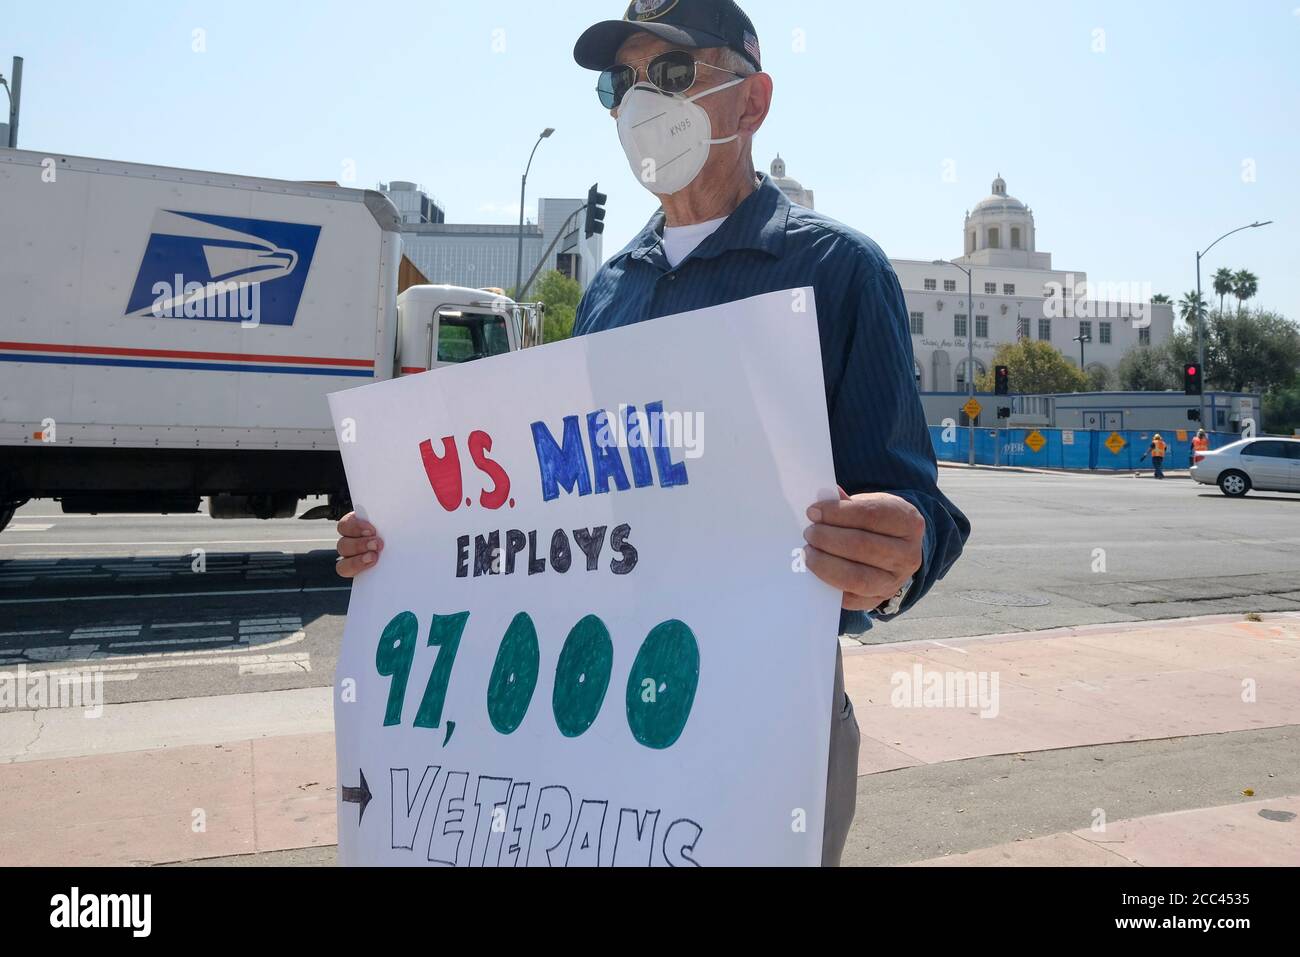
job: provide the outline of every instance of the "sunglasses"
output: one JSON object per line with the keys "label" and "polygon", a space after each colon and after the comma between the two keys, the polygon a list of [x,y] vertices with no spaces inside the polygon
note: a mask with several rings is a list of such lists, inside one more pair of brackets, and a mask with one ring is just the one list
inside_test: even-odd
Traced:
{"label": "sunglasses", "polygon": [[[649,83],[662,93],[672,95],[684,93],[692,87],[696,80],[697,66],[703,66],[738,78],[743,75],[694,59],[687,51],[670,51],[650,58],[645,71]],[[601,72],[598,80],[597,91],[601,104],[607,109],[616,109],[628,91],[637,83],[638,70],[630,64],[618,64]]]}

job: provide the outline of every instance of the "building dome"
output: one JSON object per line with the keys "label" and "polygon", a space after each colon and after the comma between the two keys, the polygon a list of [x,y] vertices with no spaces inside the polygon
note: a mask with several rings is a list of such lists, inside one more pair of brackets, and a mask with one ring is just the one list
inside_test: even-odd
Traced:
{"label": "building dome", "polygon": [[787,176],[785,161],[777,154],[776,158],[772,163],[770,168],[772,177],[778,186],[784,189],[787,188],[797,191],[801,191],[804,187],[796,180]]}
{"label": "building dome", "polygon": [[999,175],[992,183],[992,194],[978,203],[974,211],[990,210],[998,212],[1010,211],[1021,212],[1028,210],[1025,204],[1019,200],[1007,194],[1005,181]]}
{"label": "building dome", "polygon": [[981,265],[1026,266],[1035,260],[1035,229],[1033,213],[1023,202],[1007,193],[1006,181],[999,174],[992,184],[990,195],[982,200],[966,215],[963,227],[964,260],[975,256]]}
{"label": "building dome", "polygon": [[771,178],[775,185],[784,192],[791,202],[808,207],[813,208],[814,201],[813,192],[807,189],[798,181],[788,176],[785,162],[778,153],[770,168]]}

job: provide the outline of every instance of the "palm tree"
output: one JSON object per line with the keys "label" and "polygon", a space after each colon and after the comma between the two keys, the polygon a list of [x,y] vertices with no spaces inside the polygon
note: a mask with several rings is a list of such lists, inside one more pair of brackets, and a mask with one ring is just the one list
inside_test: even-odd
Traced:
{"label": "palm tree", "polygon": [[1234,292],[1235,275],[1232,270],[1222,266],[1213,276],[1213,291],[1220,296],[1220,313],[1223,313],[1223,303],[1225,296]]}
{"label": "palm tree", "polygon": [[1240,317],[1244,303],[1255,296],[1258,290],[1258,277],[1246,270],[1240,270],[1234,276],[1233,293],[1238,300],[1238,316]]}
{"label": "palm tree", "polygon": [[1156,294],[1151,297],[1151,304],[1165,304],[1170,303],[1170,299],[1168,295],[1164,294]]}
{"label": "palm tree", "polygon": [[1193,328],[1196,328],[1197,316],[1198,311],[1203,316],[1205,309],[1204,297],[1194,291],[1188,291],[1179,302],[1180,317]]}

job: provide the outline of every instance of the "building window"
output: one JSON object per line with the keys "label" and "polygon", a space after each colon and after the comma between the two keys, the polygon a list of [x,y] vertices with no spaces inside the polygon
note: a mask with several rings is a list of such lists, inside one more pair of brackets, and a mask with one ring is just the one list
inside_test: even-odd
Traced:
{"label": "building window", "polygon": [[1003,284],[1003,294],[1007,296],[1015,296],[1015,284]]}
{"label": "building window", "polygon": [[924,279],[924,291],[935,291],[937,287],[936,280],[932,279]]}
{"label": "building window", "polygon": [[1139,344],[1144,345],[1149,345],[1151,340],[1150,331],[1150,326],[1146,327],[1139,328]]}
{"label": "building window", "polygon": [[1105,321],[1099,322],[1100,344],[1110,344],[1112,341],[1112,326],[1111,322]]}
{"label": "building window", "polygon": [[1012,249],[1021,249],[1021,232],[1019,227],[1012,227],[1011,232],[1011,245]]}
{"label": "building window", "polygon": [[1092,325],[1091,321],[1080,320],[1079,325],[1079,335],[1082,337],[1087,337],[1090,339],[1092,335]]}
{"label": "building window", "polygon": [[1019,317],[1017,335],[1019,340],[1025,340],[1030,338],[1030,319],[1023,317]]}
{"label": "building window", "polygon": [[954,336],[959,337],[965,337],[967,334],[967,326],[968,318],[966,314],[954,314]]}
{"label": "building window", "polygon": [[1040,318],[1038,321],[1038,339],[1042,341],[1051,341],[1051,318]]}
{"label": "building window", "polygon": [[912,312],[909,317],[910,331],[912,335],[924,335],[924,314],[920,312]]}
{"label": "building window", "polygon": [[999,230],[995,227],[988,228],[988,248],[995,249],[1000,248]]}
{"label": "building window", "polygon": [[989,338],[989,318],[985,315],[976,315],[975,322],[975,338]]}
{"label": "building window", "polygon": [[986,295],[995,295],[997,291],[997,283],[987,282],[984,285],[984,290]]}
{"label": "building window", "polygon": [[956,292],[956,280],[944,280],[944,292]]}

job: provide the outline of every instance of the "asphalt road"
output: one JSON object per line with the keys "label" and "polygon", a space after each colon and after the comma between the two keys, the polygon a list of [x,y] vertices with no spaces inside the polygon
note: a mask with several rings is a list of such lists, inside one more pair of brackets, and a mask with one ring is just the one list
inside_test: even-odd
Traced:
{"label": "asphalt road", "polygon": [[[323,520],[213,521],[205,515],[64,516],[53,501],[25,505],[0,537],[0,668],[103,668],[109,703],[329,685],[332,681],[348,598],[348,585],[333,575],[333,525]],[[1252,496],[1234,501],[1188,480],[943,470],[940,484],[971,519],[975,530],[962,558],[943,582],[907,616],[876,628],[862,639],[871,642],[951,637],[1099,622],[1167,618],[1226,612],[1300,610],[1300,496]]]}

